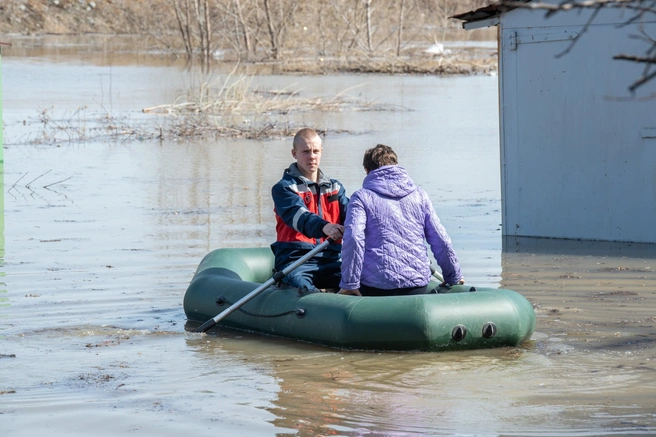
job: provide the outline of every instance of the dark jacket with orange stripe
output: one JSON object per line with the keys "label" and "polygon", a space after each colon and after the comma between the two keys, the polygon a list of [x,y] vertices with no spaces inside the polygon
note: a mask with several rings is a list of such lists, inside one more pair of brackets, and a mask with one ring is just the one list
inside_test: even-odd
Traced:
{"label": "dark jacket with orange stripe", "polygon": [[[304,255],[318,244],[325,240],[326,236],[322,230],[327,223],[340,224],[344,223],[348,201],[345,190],[339,181],[327,177],[319,170],[318,179],[316,183],[304,177],[299,170],[295,162],[285,171],[281,180],[273,186],[272,191],[276,221],[277,240],[271,247],[275,256],[275,269],[280,272],[285,266]],[[340,259],[341,241],[336,244],[332,244],[316,256],[336,260]]]}

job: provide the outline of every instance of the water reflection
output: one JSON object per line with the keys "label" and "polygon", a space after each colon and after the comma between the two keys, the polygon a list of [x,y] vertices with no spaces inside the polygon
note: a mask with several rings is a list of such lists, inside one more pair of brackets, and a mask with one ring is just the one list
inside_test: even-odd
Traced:
{"label": "water reflection", "polygon": [[[206,252],[219,247],[265,246],[275,240],[275,228],[271,226],[273,215],[273,206],[270,194],[271,187],[280,176],[282,165],[288,165],[288,150],[280,154],[270,151],[277,142],[266,144],[254,141],[222,140],[200,142],[185,146],[171,142],[163,143],[158,153],[143,163],[143,169],[158,182],[152,185],[153,193],[146,193],[158,207],[155,225],[160,229],[162,243],[167,244],[177,241],[197,242],[202,244]],[[280,146],[287,148],[283,141]]]}
{"label": "water reflection", "polygon": [[551,339],[541,344],[548,353],[569,348],[622,350],[627,352],[652,351],[656,348],[654,325],[653,302],[656,296],[656,244],[621,243],[544,239],[511,237],[503,240],[501,287],[519,290],[534,304],[538,318],[538,330],[548,335]]}
{"label": "water reflection", "polygon": [[12,49],[5,53],[8,58],[16,58],[31,59],[37,62],[78,62],[81,57],[85,58],[83,62],[99,66],[116,65],[168,66],[184,65],[186,59],[170,55],[166,56],[160,51],[149,50],[143,37],[132,35],[99,35],[44,35],[37,38],[18,35],[11,35]]}
{"label": "water reflection", "polygon": [[[201,366],[209,369],[203,376],[209,380],[221,378],[224,392],[229,393],[235,389],[230,382],[231,369],[226,369],[225,365],[241,367],[240,383],[252,388],[271,377],[277,387],[265,409],[274,416],[270,421],[277,429],[276,435],[338,435],[345,436],[368,435],[426,435],[454,428],[454,424],[466,419],[471,430],[493,430],[499,422],[495,417],[500,409],[513,408],[512,400],[502,401],[497,394],[497,383],[489,385],[491,375],[501,373],[509,376],[516,372],[524,372],[525,349],[500,350],[471,354],[398,354],[332,350],[307,344],[224,329],[213,335],[187,340]],[[270,382],[265,382],[259,393],[270,393]],[[469,413],[473,407],[482,413],[475,419]],[[253,402],[244,398],[241,402]]]}
{"label": "water reflection", "polygon": [[[297,121],[314,126],[346,129],[359,134],[327,137],[321,167],[352,192],[363,182],[361,159],[363,151],[381,141],[395,147],[403,164],[429,194],[455,244],[469,283],[510,288],[524,294],[535,306],[538,317],[535,337],[521,348],[438,354],[381,354],[328,349],[293,341],[226,331],[209,337],[184,332],[183,294],[201,257],[216,247],[268,246],[275,236],[270,188],[292,160],[290,138],[264,142],[235,140],[63,143],[57,148],[15,142],[6,149],[8,186],[25,179],[6,195],[6,206],[7,284],[13,326],[4,331],[7,357],[0,365],[2,398],[3,430],[34,434],[47,430],[72,435],[92,428],[98,435],[118,435],[139,430],[154,435],[232,435],[269,436],[274,434],[401,435],[552,435],[655,434],[655,332],[656,263],[652,246],[514,239],[501,239],[497,88],[496,78],[334,75],[318,77],[261,76],[255,80],[264,88],[279,89],[294,83],[308,95],[330,96],[357,84],[364,99],[409,108],[401,111],[295,114]],[[21,138],[23,123],[41,105],[71,108],[90,102],[119,114],[132,114],[144,107],[174,101],[189,79],[189,71],[129,64],[98,68],[93,54],[63,55],[60,60],[11,58],[4,65],[7,138]],[[40,187],[30,194],[23,184],[50,170]],[[45,191],[42,185],[62,182]]]}
{"label": "water reflection", "polygon": [[507,236],[503,238],[503,254],[510,257],[514,254],[563,254],[596,257],[618,257],[639,258],[656,259],[656,244],[610,242],[582,240],[549,239],[545,238],[522,237]]}
{"label": "water reflection", "polygon": [[[449,435],[514,435],[531,436],[546,435],[539,429],[549,429],[548,436],[571,435],[571,429],[581,430],[580,435],[603,435],[608,426],[623,434],[648,434],[655,431],[654,401],[648,396],[654,388],[649,369],[639,366],[633,357],[626,357],[624,366],[618,368],[610,363],[604,353],[594,353],[596,364],[580,363],[580,356],[564,354],[542,354],[530,343],[522,347],[463,353],[378,353],[331,350],[296,342],[224,329],[212,335],[187,339],[187,344],[194,352],[199,368],[207,369],[203,376],[207,380],[221,380],[220,386],[211,388],[223,392],[227,398],[221,411],[230,411],[232,405],[259,405],[271,415],[268,421],[275,426],[277,436],[306,435],[329,435],[352,436],[373,435],[398,436]],[[258,395],[249,399],[247,395],[255,387]],[[240,367],[239,380],[234,379],[235,367]]]}

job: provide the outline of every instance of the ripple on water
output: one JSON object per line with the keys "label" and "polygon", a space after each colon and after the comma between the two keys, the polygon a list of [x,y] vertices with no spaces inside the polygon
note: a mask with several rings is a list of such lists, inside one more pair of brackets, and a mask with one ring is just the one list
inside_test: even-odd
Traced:
{"label": "ripple on water", "polygon": [[[361,155],[368,146],[382,141],[398,149],[403,165],[428,192],[455,245],[469,283],[517,290],[533,303],[539,318],[533,340],[520,348],[450,353],[383,353],[334,350],[307,344],[221,329],[209,336],[186,332],[181,299],[200,259],[217,247],[268,246],[275,236],[270,189],[291,161],[289,139],[262,142],[239,140],[89,142],[52,146],[6,146],[4,175],[8,184],[42,175],[43,184],[5,190],[5,291],[1,295],[0,408],[3,435],[26,435],[46,432],[67,435],[125,435],[275,435],[560,435],[655,434],[654,307],[656,295],[653,246],[521,241],[501,247],[497,80],[486,77],[417,77],[330,75],[320,77],[257,76],[257,83],[280,90],[297,82],[307,96],[357,85],[363,98],[410,108],[413,112],[397,111],[299,115],[302,122],[363,133],[327,136],[322,167],[353,192],[362,183]],[[40,69],[18,58],[3,58],[4,97],[8,103],[6,138],[19,138],[25,131],[21,120],[36,116],[35,106],[77,107],[81,98],[103,103],[124,116],[136,108],[172,101],[196,71],[164,66],[88,64],[86,53],[76,61],[45,62]],[[444,176],[435,169],[459,166],[459,177]],[[46,191],[43,185],[67,179]],[[44,93],[44,73],[52,85]]]}

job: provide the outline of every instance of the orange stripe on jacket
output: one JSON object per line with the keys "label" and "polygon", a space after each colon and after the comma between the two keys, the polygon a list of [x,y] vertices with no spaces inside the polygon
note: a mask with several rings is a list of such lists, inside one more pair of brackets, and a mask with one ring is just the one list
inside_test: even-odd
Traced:
{"label": "orange stripe on jacket", "polygon": [[[293,185],[289,187],[297,193],[305,205],[306,211],[300,210],[297,215],[312,213],[319,215],[325,220],[331,223],[344,224],[340,222],[340,205],[338,200],[338,196],[340,188],[340,184],[334,183],[329,187],[321,187],[321,195],[317,194],[315,186],[308,187],[307,185]],[[288,226],[277,213],[274,208],[276,220],[277,241],[282,242],[304,242],[314,244],[316,243],[316,239],[307,237],[292,227]],[[322,214],[319,214],[319,200],[321,203],[321,210]],[[323,237],[321,241],[326,240]]]}

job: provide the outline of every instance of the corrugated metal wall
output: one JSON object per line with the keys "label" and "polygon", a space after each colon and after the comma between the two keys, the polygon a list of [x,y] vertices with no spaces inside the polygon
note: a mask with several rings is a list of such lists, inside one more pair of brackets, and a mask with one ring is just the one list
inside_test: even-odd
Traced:
{"label": "corrugated metal wall", "polygon": [[607,11],[601,14],[573,46],[571,38],[582,32],[589,13],[567,12],[546,19],[543,11],[514,10],[502,15],[500,23],[500,94],[503,225],[503,235],[656,243],[656,80],[640,89],[633,99],[627,88],[643,74],[644,65],[611,59],[615,54],[626,53],[643,54],[649,43],[635,38],[644,29],[656,37],[656,23],[636,23],[626,26],[617,26],[630,18],[619,11]]}

